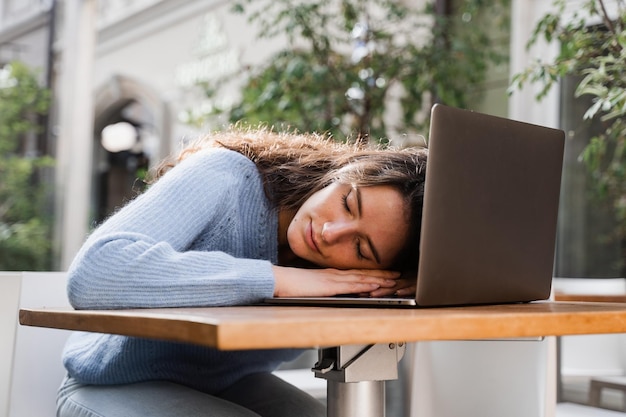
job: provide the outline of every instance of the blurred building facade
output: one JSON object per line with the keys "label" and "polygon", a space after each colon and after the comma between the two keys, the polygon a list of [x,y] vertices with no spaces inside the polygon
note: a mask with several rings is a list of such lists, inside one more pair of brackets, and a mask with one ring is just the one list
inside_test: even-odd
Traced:
{"label": "blurred building facade", "polygon": [[0,65],[15,60],[21,60],[36,68],[46,69],[50,66],[49,57],[49,44],[52,16],[52,1],[33,0],[15,1],[5,0],[0,3]]}
{"label": "blurred building facade", "polygon": [[[256,29],[247,22],[246,17],[231,13],[231,0],[0,0],[0,64],[17,58],[34,67],[42,68],[42,78],[53,90],[55,99],[48,138],[44,151],[57,157],[57,187],[61,201],[57,207],[58,239],[60,255],[59,269],[65,269],[91,227],[140,190],[141,184],[135,180],[148,168],[176,149],[181,142],[200,133],[186,122],[190,111],[209,108],[214,105],[194,86],[199,82],[216,80],[262,61],[283,46],[280,39],[256,40]],[[484,87],[486,92],[473,108],[480,111],[571,131],[576,130],[572,124],[571,98],[554,89],[540,104],[536,102],[532,86],[509,97],[506,92],[510,75],[521,71],[536,57],[547,59],[555,54],[555,45],[540,45],[529,51],[526,46],[535,22],[550,10],[552,1],[543,0],[511,0],[511,31],[506,40],[510,46],[510,62],[494,69]],[[561,266],[557,265],[556,275],[589,275],[585,260],[578,254],[586,250],[585,222],[590,222],[589,210],[583,202],[575,201],[580,180],[573,179],[578,173],[565,177],[559,241],[570,245],[559,253]],[[103,146],[103,128],[120,123],[134,128],[133,146],[122,152],[111,152]],[[569,140],[566,159],[575,160],[578,142]],[[89,127],[70,129],[67,125],[85,122]],[[572,10],[579,8],[582,0],[569,0]],[[222,100],[229,99],[229,89],[225,88]],[[600,271],[599,276],[611,275],[612,271]],[[573,260],[580,260],[581,265],[571,267]],[[238,94],[234,84],[230,94]]]}

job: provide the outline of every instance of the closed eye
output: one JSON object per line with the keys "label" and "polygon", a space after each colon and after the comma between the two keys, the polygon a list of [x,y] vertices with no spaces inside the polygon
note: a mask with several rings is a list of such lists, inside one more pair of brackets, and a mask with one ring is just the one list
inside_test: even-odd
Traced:
{"label": "closed eye", "polygon": [[[349,191],[343,195],[342,196],[342,202],[344,207],[346,211],[350,214],[356,215],[360,213],[360,197],[358,188],[354,185],[352,185]],[[350,207],[350,203],[349,205],[348,199],[352,192],[355,192],[355,198],[352,200],[356,199],[356,212],[354,212]]]}
{"label": "closed eye", "polygon": [[356,244],[356,248],[357,258],[360,260],[370,260],[364,256],[361,250],[361,244],[360,240],[357,240]]}
{"label": "closed eye", "polygon": [[[342,202],[345,209],[349,214],[354,214],[349,205],[348,198],[353,190],[356,192],[357,204],[357,210],[361,209],[360,208],[358,190],[353,186],[347,193],[342,196]],[[358,260],[371,260],[364,255],[362,250],[361,239],[355,239],[355,249],[356,255]]]}
{"label": "closed eye", "polygon": [[[369,248],[368,252],[371,252],[371,256],[366,257],[362,255],[361,248],[361,239],[357,243],[357,249],[358,251],[364,259],[371,260],[373,259],[377,264],[381,264],[380,258],[378,252],[374,246],[372,240],[367,236],[362,236],[365,241],[367,246],[365,247]],[[356,212],[358,216],[363,216],[363,210],[360,189],[353,184],[351,191],[355,191],[356,208]],[[346,205],[347,203],[347,197],[349,194],[346,197]]]}
{"label": "closed eye", "polygon": [[348,201],[349,192],[342,196],[342,203],[345,209],[348,213],[352,213],[349,206]]}

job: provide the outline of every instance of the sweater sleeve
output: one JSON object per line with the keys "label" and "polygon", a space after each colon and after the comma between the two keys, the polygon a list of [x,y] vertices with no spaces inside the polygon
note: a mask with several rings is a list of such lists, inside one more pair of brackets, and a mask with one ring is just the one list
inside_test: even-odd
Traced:
{"label": "sweater sleeve", "polygon": [[[68,299],[76,309],[148,308],[236,305],[257,302],[273,294],[274,282],[270,259],[252,259],[233,256],[219,248],[219,238],[205,250],[190,250],[199,236],[220,235],[216,227],[236,208],[241,212],[248,212],[235,204],[267,204],[266,199],[258,197],[262,189],[256,166],[246,158],[230,150],[203,151],[186,158],[141,195],[120,210],[94,231],[78,253],[68,271]],[[246,195],[249,189],[253,195]]]}

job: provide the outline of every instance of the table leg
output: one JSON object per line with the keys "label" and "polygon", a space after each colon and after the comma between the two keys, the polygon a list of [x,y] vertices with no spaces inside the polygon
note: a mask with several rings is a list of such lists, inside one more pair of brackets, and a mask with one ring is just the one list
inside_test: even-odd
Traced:
{"label": "table leg", "polygon": [[385,380],[398,379],[398,363],[404,354],[405,348],[405,343],[385,343],[370,345],[349,345],[337,347],[320,349],[318,362],[313,369],[316,377],[327,379],[327,417],[385,417]]}
{"label": "table leg", "polygon": [[366,381],[346,383],[328,380],[327,397],[327,417],[385,417],[385,381]]}

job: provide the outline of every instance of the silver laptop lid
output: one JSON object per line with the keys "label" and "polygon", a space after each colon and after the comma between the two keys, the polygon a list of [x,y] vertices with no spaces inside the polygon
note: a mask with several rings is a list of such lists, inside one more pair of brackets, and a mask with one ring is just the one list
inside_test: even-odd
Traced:
{"label": "silver laptop lid", "polygon": [[564,143],[563,131],[435,104],[432,110],[420,254],[416,301],[421,306],[522,302],[549,298],[552,277]]}

